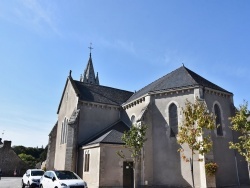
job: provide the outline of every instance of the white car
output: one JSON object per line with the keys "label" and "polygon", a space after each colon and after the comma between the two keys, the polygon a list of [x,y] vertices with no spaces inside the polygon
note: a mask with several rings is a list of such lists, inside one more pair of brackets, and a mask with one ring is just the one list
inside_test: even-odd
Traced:
{"label": "white car", "polygon": [[55,170],[51,171],[46,171],[42,177],[40,181],[40,188],[87,188],[87,186],[86,182],[81,179],[78,175],[73,172],[64,170]]}
{"label": "white car", "polygon": [[43,170],[37,169],[28,169],[24,175],[23,175],[22,179],[22,183],[21,187],[24,188],[26,187],[24,186],[28,186],[29,188],[34,187],[39,187],[40,183],[40,178],[43,176],[44,172]]}

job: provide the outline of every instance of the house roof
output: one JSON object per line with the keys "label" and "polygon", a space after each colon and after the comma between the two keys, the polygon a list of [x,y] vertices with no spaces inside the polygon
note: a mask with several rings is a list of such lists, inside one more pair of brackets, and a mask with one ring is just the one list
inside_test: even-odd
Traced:
{"label": "house roof", "polygon": [[80,146],[95,144],[99,143],[114,144],[124,144],[124,143],[121,139],[121,138],[124,133],[124,132],[129,130],[129,127],[122,121],[118,121],[107,128],[103,130],[97,134],[91,137],[85,141],[80,144]]}
{"label": "house roof", "polygon": [[79,81],[73,80],[74,84],[79,92],[78,95],[80,99],[80,100],[85,101],[101,103],[115,105],[120,105],[124,103],[133,93],[133,92],[122,90],[105,86],[98,85],[85,83]]}
{"label": "house roof", "polygon": [[231,94],[231,93],[224,89],[211,82],[192,71],[184,66],[181,66],[181,67],[162,77],[146,86],[132,95],[132,96],[125,102],[128,103],[150,92],[163,90],[174,89],[185,87],[200,86],[206,87]]}

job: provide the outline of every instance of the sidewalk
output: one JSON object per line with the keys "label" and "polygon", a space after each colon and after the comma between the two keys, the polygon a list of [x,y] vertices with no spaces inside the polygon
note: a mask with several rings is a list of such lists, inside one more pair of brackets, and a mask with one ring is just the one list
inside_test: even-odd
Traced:
{"label": "sidewalk", "polygon": [[1,177],[0,184],[0,188],[21,188],[21,182],[22,178],[20,177]]}

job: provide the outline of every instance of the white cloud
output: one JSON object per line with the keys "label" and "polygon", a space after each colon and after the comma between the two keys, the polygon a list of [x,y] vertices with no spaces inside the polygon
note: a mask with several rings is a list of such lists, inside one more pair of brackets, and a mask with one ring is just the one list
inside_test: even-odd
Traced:
{"label": "white cloud", "polygon": [[115,46],[124,50],[131,53],[135,53],[135,50],[134,43],[130,41],[116,40],[115,42]]}
{"label": "white cloud", "polygon": [[55,18],[56,20],[55,13],[54,15],[55,10],[52,11],[52,4],[51,4],[47,2],[42,5],[41,1],[27,0],[23,0],[21,1],[15,1],[15,3],[11,3],[11,1],[0,2],[0,18],[8,21],[36,31],[37,32],[44,32],[49,29],[50,30],[51,30],[58,35],[61,35],[56,25]]}
{"label": "white cloud", "polygon": [[110,48],[120,50],[131,53],[131,54],[135,54],[136,52],[134,44],[132,41],[126,41],[119,39],[114,40],[116,41],[109,41],[105,39],[100,39],[100,44],[107,48]]}

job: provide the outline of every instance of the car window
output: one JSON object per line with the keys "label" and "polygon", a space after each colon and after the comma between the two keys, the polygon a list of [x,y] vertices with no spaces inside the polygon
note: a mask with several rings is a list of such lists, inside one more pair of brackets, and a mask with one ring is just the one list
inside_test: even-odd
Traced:
{"label": "car window", "polygon": [[79,179],[73,172],[69,171],[55,171],[55,173],[57,177],[59,180],[72,179]]}
{"label": "car window", "polygon": [[41,176],[45,173],[44,172],[40,170],[38,171],[31,171],[31,176]]}
{"label": "car window", "polygon": [[55,177],[54,173],[52,171],[50,174],[50,178],[53,179],[53,177]]}
{"label": "car window", "polygon": [[51,177],[49,176],[50,174],[50,172],[45,172],[44,177],[49,178]]}
{"label": "car window", "polygon": [[30,174],[30,170],[27,170],[26,173],[26,175],[29,175]]}

